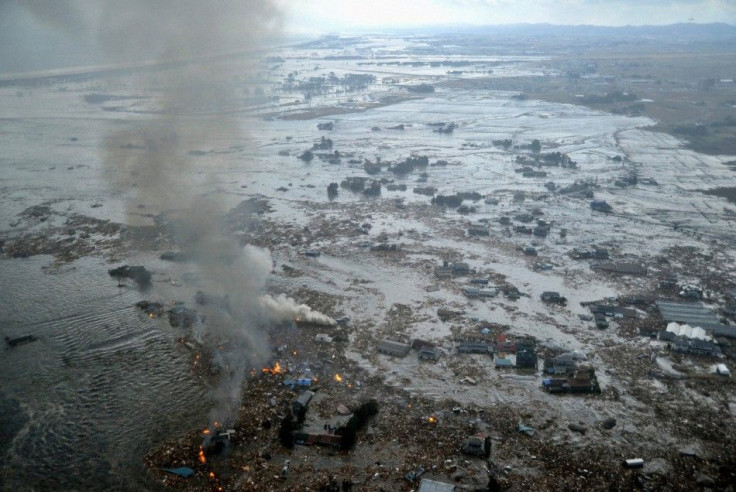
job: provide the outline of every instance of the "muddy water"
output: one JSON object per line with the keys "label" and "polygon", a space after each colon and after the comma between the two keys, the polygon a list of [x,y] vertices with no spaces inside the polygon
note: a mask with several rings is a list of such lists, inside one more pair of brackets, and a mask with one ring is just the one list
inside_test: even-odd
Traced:
{"label": "muddy water", "polygon": [[134,303],[144,295],[133,287],[119,288],[106,272],[108,265],[93,259],[79,260],[53,274],[44,273],[41,268],[51,262],[49,257],[41,257],[0,261],[0,322],[4,333],[14,336],[32,333],[40,338],[37,342],[2,351],[0,362],[3,429],[1,447],[6,453],[2,461],[0,480],[6,488],[53,490],[152,489],[157,487],[148,477],[141,460],[154,443],[200,424],[208,409],[203,389],[190,378],[189,353],[174,342],[177,332],[162,320],[151,320],[137,312]]}

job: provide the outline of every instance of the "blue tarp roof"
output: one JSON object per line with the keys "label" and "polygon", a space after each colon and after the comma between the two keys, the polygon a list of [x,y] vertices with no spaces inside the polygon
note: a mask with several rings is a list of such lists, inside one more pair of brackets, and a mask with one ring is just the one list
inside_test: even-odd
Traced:
{"label": "blue tarp roof", "polygon": [[177,468],[162,468],[163,471],[177,475],[182,477],[187,478],[195,474],[194,470],[188,467],[179,467]]}

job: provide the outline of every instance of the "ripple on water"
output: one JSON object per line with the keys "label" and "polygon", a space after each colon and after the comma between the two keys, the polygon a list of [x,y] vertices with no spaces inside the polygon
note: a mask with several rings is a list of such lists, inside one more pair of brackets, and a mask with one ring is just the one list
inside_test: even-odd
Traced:
{"label": "ripple on water", "polygon": [[0,261],[0,325],[6,335],[17,336],[30,333],[40,337],[37,342],[8,350],[0,360],[0,369],[4,376],[0,405],[14,412],[3,412],[3,422],[9,418],[15,424],[10,435],[4,432],[0,448],[6,455],[0,468],[1,480],[9,487],[52,489],[150,488],[142,462],[143,456],[156,442],[183,428],[199,425],[208,408],[205,390],[190,377],[189,354],[174,341],[178,333],[163,320],[150,320],[137,311],[133,304],[146,296],[132,288],[119,289],[107,274],[108,265],[92,259],[82,259],[52,274],[44,273],[41,268],[50,262],[48,256]]}

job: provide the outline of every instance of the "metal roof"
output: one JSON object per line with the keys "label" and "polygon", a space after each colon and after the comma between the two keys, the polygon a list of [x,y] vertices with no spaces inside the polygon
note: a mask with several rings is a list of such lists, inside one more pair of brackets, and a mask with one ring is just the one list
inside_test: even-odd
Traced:
{"label": "metal roof", "polygon": [[385,339],[379,343],[378,350],[381,351],[399,355],[404,356],[408,353],[411,347],[410,345],[399,342],[394,341]]}
{"label": "metal roof", "polygon": [[419,489],[419,492],[452,492],[455,490],[455,486],[452,484],[426,479],[422,479]]}
{"label": "metal roof", "polygon": [[655,301],[664,320],[668,322],[679,322],[686,323],[692,326],[703,326],[703,324],[719,324],[719,321],[715,314],[701,303],[684,303],[664,301]]}
{"label": "metal roof", "polygon": [[736,326],[721,324],[713,311],[706,307],[701,303],[684,303],[665,301],[655,301],[664,320],[668,322],[674,321],[688,324],[695,327],[700,327],[713,332],[714,336],[722,336],[736,338]]}

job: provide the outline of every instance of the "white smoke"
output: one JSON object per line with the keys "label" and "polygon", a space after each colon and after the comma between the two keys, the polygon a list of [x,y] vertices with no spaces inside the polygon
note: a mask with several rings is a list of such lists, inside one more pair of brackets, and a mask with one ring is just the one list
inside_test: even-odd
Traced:
{"label": "white smoke", "polygon": [[274,297],[267,294],[259,297],[259,304],[264,309],[271,320],[278,322],[293,320],[328,326],[334,326],[336,323],[334,319],[324,314],[314,310],[306,304],[299,304],[293,299],[283,294]]}

